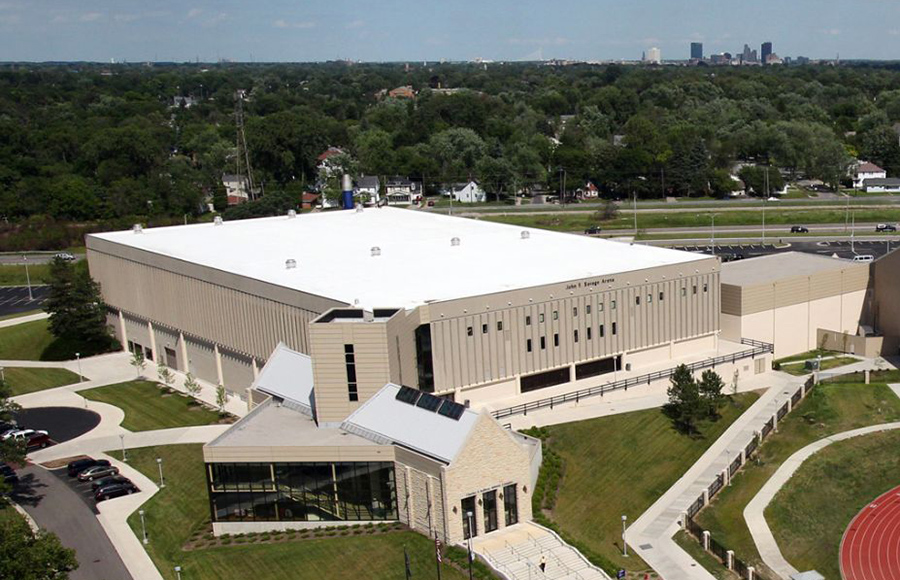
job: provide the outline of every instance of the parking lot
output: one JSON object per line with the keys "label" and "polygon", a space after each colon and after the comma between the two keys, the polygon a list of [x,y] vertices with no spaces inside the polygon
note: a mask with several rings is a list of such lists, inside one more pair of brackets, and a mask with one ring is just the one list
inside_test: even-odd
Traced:
{"label": "parking lot", "polygon": [[21,427],[47,431],[53,443],[61,443],[75,438],[91,430],[99,424],[100,416],[96,413],[89,410],[66,407],[38,407],[27,409],[22,409],[15,414],[16,423]]}
{"label": "parking lot", "polygon": [[43,285],[32,285],[32,294],[33,300],[29,299],[28,286],[16,286],[0,287],[0,316],[6,316],[23,312],[40,309],[46,299],[49,290],[49,286]]}
{"label": "parking lot", "polygon": [[900,245],[897,241],[883,240],[871,241],[860,241],[852,242],[844,240],[838,241],[804,242],[793,241],[788,244],[779,245],[771,244],[724,244],[715,246],[715,253],[709,244],[701,245],[689,245],[671,246],[676,249],[694,252],[700,252],[722,256],[725,261],[736,257],[749,258],[776,253],[795,251],[851,259],[856,255],[871,255],[877,259]]}

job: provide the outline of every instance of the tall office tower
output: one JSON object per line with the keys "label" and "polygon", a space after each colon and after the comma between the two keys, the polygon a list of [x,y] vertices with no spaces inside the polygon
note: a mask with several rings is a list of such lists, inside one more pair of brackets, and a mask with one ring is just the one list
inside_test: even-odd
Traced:
{"label": "tall office tower", "polygon": [[661,50],[656,47],[652,47],[646,51],[645,56],[645,61],[652,64],[661,64]]}
{"label": "tall office tower", "polygon": [[690,46],[690,52],[692,60],[703,60],[703,44],[699,42],[692,42]]}
{"label": "tall office tower", "polygon": [[764,42],[761,46],[761,61],[763,65],[767,64],[767,57],[773,53],[772,47],[772,42]]}

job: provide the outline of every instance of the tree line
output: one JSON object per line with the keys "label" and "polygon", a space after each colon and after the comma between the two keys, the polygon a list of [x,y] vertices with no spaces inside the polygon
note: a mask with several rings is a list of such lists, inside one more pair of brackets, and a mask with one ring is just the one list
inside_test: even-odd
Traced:
{"label": "tree line", "polygon": [[[729,175],[738,161],[767,166],[788,176],[804,176],[838,184],[854,156],[870,160],[893,172],[900,170],[900,142],[893,126],[900,121],[900,76],[895,65],[740,68],[704,67],[545,66],[536,63],[458,64],[362,64],[106,65],[77,63],[66,65],[8,65],[0,71],[0,216],[13,223],[37,215],[78,223],[138,216],[178,218],[202,213],[208,198],[223,207],[222,174],[235,171],[235,91],[245,91],[245,132],[255,177],[267,194],[295,201],[317,181],[317,158],[329,145],[345,149],[357,174],[410,176],[429,187],[476,178],[490,194],[503,195],[531,188],[557,190],[564,180],[570,190],[591,179],[606,197],[725,194],[735,186]],[[410,85],[416,98],[387,98],[380,91]]]}

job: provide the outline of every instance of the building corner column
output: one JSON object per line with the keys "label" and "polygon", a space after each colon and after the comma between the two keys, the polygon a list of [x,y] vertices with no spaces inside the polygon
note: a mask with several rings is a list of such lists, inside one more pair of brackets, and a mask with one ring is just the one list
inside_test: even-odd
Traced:
{"label": "building corner column", "polygon": [[161,359],[157,347],[155,334],[152,323],[148,321],[148,329],[150,340],[150,346],[153,353],[154,358],[154,362],[158,362],[163,359]]}
{"label": "building corner column", "polygon": [[121,342],[122,350],[128,353],[128,342],[127,329],[125,320],[123,312],[119,309],[118,315],[120,330]]}
{"label": "building corner column", "polygon": [[223,374],[221,357],[219,349],[217,344],[214,344],[214,351],[216,366],[218,385],[224,385],[224,381]]}
{"label": "building corner column", "polygon": [[188,353],[185,338],[183,333],[179,331],[179,336],[180,348],[183,362],[182,367],[183,365],[183,372],[187,373],[191,373],[190,365],[190,361],[188,357]]}

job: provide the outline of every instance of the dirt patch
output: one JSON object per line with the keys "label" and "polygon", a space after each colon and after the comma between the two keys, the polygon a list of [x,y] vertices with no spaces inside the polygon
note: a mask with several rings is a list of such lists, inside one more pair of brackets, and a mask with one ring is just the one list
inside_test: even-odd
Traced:
{"label": "dirt patch", "polygon": [[232,535],[214,536],[211,525],[207,525],[195,532],[192,536],[183,546],[183,550],[188,551],[203,549],[251,544],[269,544],[318,539],[374,535],[380,535],[410,530],[407,526],[398,522],[385,524],[364,524],[323,528],[290,530]]}
{"label": "dirt patch", "polygon": [[66,467],[68,463],[78,460],[83,459],[90,459],[90,457],[86,455],[79,455],[71,457],[48,461],[40,464],[42,466],[48,469],[55,469],[59,468]]}

